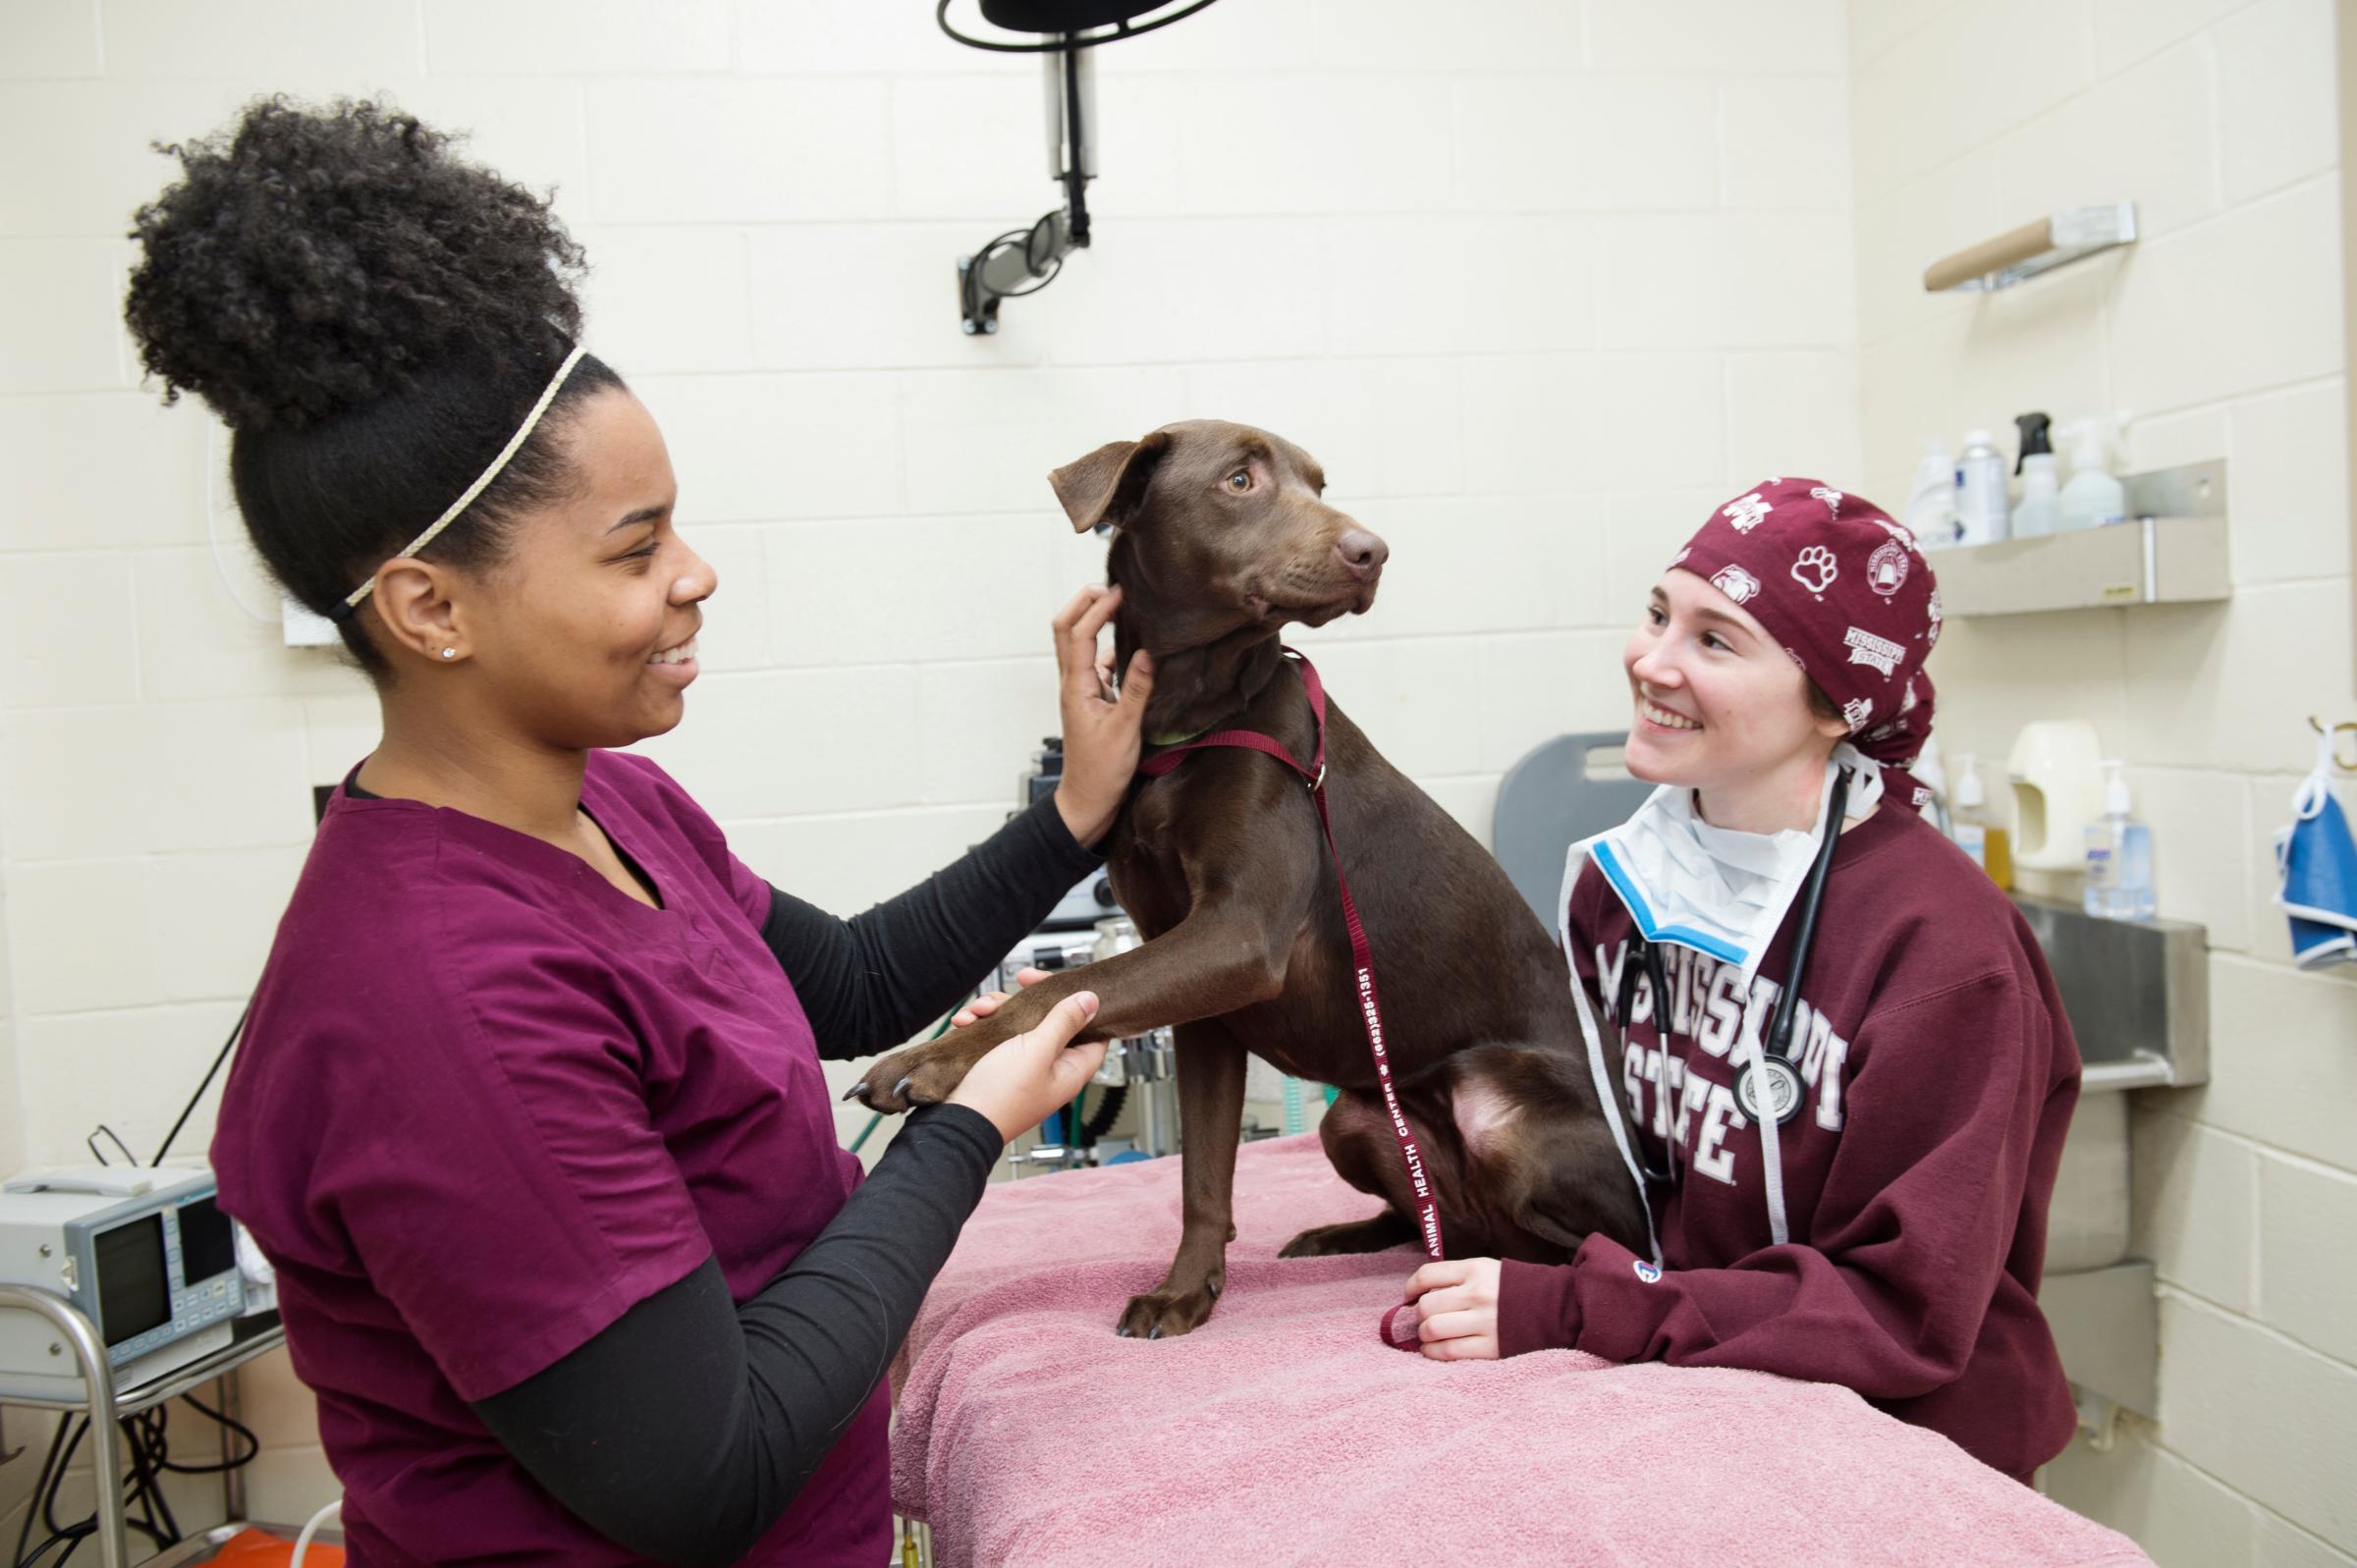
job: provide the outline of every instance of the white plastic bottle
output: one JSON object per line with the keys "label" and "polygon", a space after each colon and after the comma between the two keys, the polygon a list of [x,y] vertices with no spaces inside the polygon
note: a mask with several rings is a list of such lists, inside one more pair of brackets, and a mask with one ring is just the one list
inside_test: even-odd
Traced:
{"label": "white plastic bottle", "polygon": [[2006,466],[1988,430],[1973,430],[1966,434],[1964,452],[1958,466],[1956,510],[1960,525],[1958,543],[1967,547],[2002,541],[2007,533]]}
{"label": "white plastic bottle", "polygon": [[2093,416],[2073,422],[2064,433],[2071,450],[2072,477],[2059,493],[2057,527],[2064,531],[2126,521],[2125,491],[2119,480],[2110,472],[2109,461],[2115,420],[2108,416]]}
{"label": "white plastic bottle", "polygon": [[2009,520],[2010,535],[2016,538],[2039,536],[2056,532],[2058,518],[2058,484],[2056,459],[2049,440],[2050,417],[2041,411],[2019,415],[2015,421],[2020,434],[2016,471],[2021,481],[2021,495]]}
{"label": "white plastic bottle", "polygon": [[1955,462],[1942,437],[1930,437],[1917,468],[1902,519],[1922,550],[1931,550],[1954,545],[1957,534],[1956,500],[1957,474]]}
{"label": "white plastic bottle", "polygon": [[1974,754],[1959,754],[1950,838],[2001,888],[2011,889],[2013,882],[2008,831],[2000,823],[1992,820]]}
{"label": "white plastic bottle", "polygon": [[1986,798],[1978,775],[1975,754],[1965,753],[1957,756],[1957,776],[1952,794],[1953,808],[1949,837],[1977,864],[1987,870],[1985,830],[1978,819]]}
{"label": "white plastic bottle", "polygon": [[2101,764],[2110,773],[2106,786],[2104,815],[2085,829],[2085,870],[2082,906],[2089,916],[2121,920],[2150,920],[2157,910],[2151,828],[2132,817],[2130,795],[2123,777],[2124,761],[2108,759]]}

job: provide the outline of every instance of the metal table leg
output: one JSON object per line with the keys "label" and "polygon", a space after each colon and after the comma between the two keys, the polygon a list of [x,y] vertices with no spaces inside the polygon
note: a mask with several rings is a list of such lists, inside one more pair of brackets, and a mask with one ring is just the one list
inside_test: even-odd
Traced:
{"label": "metal table leg", "polygon": [[130,1568],[121,1484],[122,1440],[111,1370],[104,1347],[90,1323],[64,1301],[46,1292],[14,1285],[0,1285],[0,1308],[15,1308],[34,1313],[49,1323],[74,1349],[87,1394],[88,1425],[94,1480],[96,1534],[101,1568]]}
{"label": "metal table leg", "polygon": [[[225,1521],[236,1522],[246,1519],[246,1502],[243,1465],[228,1465],[236,1434],[226,1424],[221,1427],[222,1462],[228,1466],[222,1473]],[[218,1408],[229,1421],[242,1420],[238,1371],[234,1368],[225,1371],[217,1382]]]}

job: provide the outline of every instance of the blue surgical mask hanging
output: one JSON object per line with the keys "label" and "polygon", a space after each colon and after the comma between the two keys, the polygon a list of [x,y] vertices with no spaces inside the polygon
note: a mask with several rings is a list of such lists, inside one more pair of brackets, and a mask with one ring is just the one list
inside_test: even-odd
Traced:
{"label": "blue surgical mask hanging", "polygon": [[2295,961],[2301,969],[2318,969],[2343,962],[2357,962],[2357,849],[2345,814],[2330,788],[2334,766],[2331,731],[2320,732],[2316,765],[2294,793],[2292,823],[2275,836],[2279,885],[2275,902],[2287,913]]}

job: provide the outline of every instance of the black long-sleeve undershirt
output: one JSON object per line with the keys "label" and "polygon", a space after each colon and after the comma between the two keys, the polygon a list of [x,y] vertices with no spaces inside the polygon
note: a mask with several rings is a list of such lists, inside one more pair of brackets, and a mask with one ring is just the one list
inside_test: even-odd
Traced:
{"label": "black long-sleeve undershirt", "polygon": [[824,1057],[841,1060],[897,1045],[959,1000],[1047,915],[1061,895],[1101,862],[1073,838],[1049,797],[1043,797],[973,850],[915,887],[846,921],[774,888],[763,938],[792,980]]}
{"label": "black long-sleeve undershirt", "polygon": [[[715,1260],[636,1304],[593,1338],[524,1382],[474,1404],[476,1415],[537,1482],[577,1517],[617,1543],[670,1564],[732,1563],[780,1517],[883,1375],[979,1194],[1003,1142],[987,1119],[964,1107],[941,1106],[913,1113],[869,1176],[811,1245],[746,1303],[734,1303]],[[897,1044],[958,1000],[1042,919],[1061,894],[1098,864],[1044,798],[977,848],[913,889],[846,922],[774,889],[763,937],[793,982],[824,1056],[842,1059]]]}
{"label": "black long-sleeve undershirt", "polygon": [[917,1110],[833,1222],[768,1286],[741,1305],[733,1302],[718,1264],[709,1258],[683,1280],[638,1302],[606,1329],[536,1376],[472,1406],[485,1425],[534,1479],[581,1521],[621,1546],[684,1568],[716,1568],[741,1557],[780,1517],[883,1376],[980,1193],[1002,1142],[990,1121],[964,1106],[946,1105]]}

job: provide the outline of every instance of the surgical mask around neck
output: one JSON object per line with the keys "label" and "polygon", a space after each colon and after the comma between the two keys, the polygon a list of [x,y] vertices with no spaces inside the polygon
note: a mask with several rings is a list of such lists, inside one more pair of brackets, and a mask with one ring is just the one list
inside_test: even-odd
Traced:
{"label": "surgical mask around neck", "polygon": [[1814,827],[1761,835],[1712,826],[1695,809],[1690,788],[1664,784],[1625,823],[1573,847],[1592,857],[1648,943],[1677,943],[1738,967],[1747,983],[1804,882],[1827,826],[1824,820],[1836,773],[1847,766],[1854,776],[1844,812],[1846,821],[1865,816],[1882,794],[1881,767],[1844,742],[1827,763]]}

